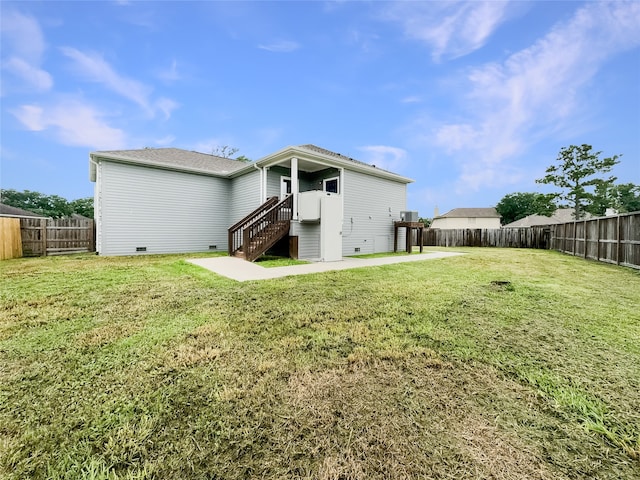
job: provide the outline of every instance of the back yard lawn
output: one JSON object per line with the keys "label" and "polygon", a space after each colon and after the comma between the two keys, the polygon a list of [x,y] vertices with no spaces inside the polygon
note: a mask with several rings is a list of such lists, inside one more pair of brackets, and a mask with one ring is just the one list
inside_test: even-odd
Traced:
{"label": "back yard lawn", "polygon": [[640,272],[545,251],[506,249],[455,249],[469,254],[460,257],[237,284],[184,261],[185,255],[108,258],[85,256],[11,260],[0,263],[0,477],[68,479],[163,478],[205,479],[280,478],[348,479],[427,478],[640,478]]}

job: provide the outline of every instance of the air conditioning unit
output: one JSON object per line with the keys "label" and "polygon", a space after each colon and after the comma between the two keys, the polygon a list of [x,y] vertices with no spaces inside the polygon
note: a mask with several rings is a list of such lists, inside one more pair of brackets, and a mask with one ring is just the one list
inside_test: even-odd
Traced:
{"label": "air conditioning unit", "polygon": [[401,221],[406,222],[417,222],[419,221],[418,212],[416,211],[401,211],[400,213]]}

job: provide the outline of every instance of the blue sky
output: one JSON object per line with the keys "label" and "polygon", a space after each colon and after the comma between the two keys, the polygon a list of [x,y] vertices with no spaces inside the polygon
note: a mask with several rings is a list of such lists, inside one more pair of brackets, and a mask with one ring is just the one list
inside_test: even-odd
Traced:
{"label": "blue sky", "polygon": [[613,172],[620,182],[640,183],[640,2],[284,2],[2,2],[0,187],[34,190],[71,199],[93,195],[93,184],[88,181],[88,155],[90,151],[170,146],[209,153],[217,146],[229,145],[254,160],[287,146],[311,143],[416,179],[409,187],[408,207],[429,218],[437,204],[441,213],[456,207],[493,207],[506,193],[552,190],[536,183],[564,145],[589,143],[604,156],[624,154]]}

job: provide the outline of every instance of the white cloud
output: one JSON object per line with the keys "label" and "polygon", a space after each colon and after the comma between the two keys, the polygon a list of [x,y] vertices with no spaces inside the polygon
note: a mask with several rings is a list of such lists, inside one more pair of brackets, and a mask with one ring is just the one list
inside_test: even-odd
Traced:
{"label": "white cloud", "polygon": [[14,11],[6,11],[1,15],[1,27],[3,46],[3,52],[11,52],[8,59],[3,59],[2,68],[20,79],[22,84],[32,88],[38,92],[49,91],[53,85],[53,80],[50,74],[41,68],[42,58],[46,48],[44,37],[39,24],[33,17],[23,15]]}
{"label": "white cloud", "polygon": [[155,144],[160,146],[164,146],[171,145],[175,140],[177,138],[173,135],[169,134],[162,138],[156,139],[154,141]]}
{"label": "white cloud", "polygon": [[218,138],[211,138],[203,140],[197,142],[193,148],[194,151],[204,153],[210,154],[218,148],[227,145],[231,146],[230,143]]}
{"label": "white cloud", "polygon": [[420,103],[423,101],[422,97],[418,96],[408,96],[401,99],[401,103],[409,104],[414,103]]}
{"label": "white cloud", "polygon": [[24,59],[29,63],[39,64],[46,47],[44,37],[39,24],[33,17],[27,16],[14,11],[3,11],[1,18],[1,27],[2,35],[10,45],[15,55]]}
{"label": "white cloud", "polygon": [[168,83],[172,83],[177,81],[181,79],[182,77],[178,70],[177,66],[177,62],[174,58],[171,63],[170,67],[166,68],[158,73],[158,77],[164,81]]}
{"label": "white cloud", "polygon": [[269,51],[274,52],[283,53],[287,53],[292,52],[299,49],[301,47],[297,42],[284,40],[280,40],[269,44],[259,44],[258,48]]}
{"label": "white cloud", "polygon": [[575,123],[584,105],[588,104],[585,88],[610,58],[616,54],[640,45],[640,2],[615,2],[611,3],[591,3],[578,10],[570,20],[557,26],[532,46],[510,56],[505,62],[488,64],[469,72],[465,86],[463,114],[466,120],[462,123],[451,123],[438,127],[430,139],[432,144],[457,157],[463,171],[459,185],[460,190],[514,181],[521,176],[514,166],[510,171],[505,161],[516,158],[541,137]]}
{"label": "white cloud", "polygon": [[111,127],[102,119],[103,115],[91,106],[75,99],[66,99],[46,108],[38,105],[23,105],[11,112],[28,130],[39,131],[52,130],[58,141],[63,144],[73,146],[81,146],[96,149],[120,149],[126,146],[126,136],[122,130]]}
{"label": "white cloud", "polygon": [[477,1],[467,1],[463,2],[396,2],[383,12],[383,18],[399,23],[403,26],[405,33],[410,37],[423,41],[431,47],[433,61],[439,61],[442,57],[455,58],[466,55],[482,47],[493,33],[507,18],[508,2],[494,1],[481,2]]}
{"label": "white cloud", "polygon": [[62,54],[73,60],[79,73],[91,81],[102,84],[108,89],[135,103],[151,115],[155,115],[160,110],[166,119],[170,118],[172,112],[180,105],[176,102],[167,98],[160,98],[154,101],[150,100],[153,88],[143,83],[120,74],[100,55],[96,53],[86,53],[71,47],[61,47]]}
{"label": "white cloud", "polygon": [[164,115],[165,119],[170,119],[172,111],[180,106],[178,103],[170,99],[162,97],[155,101],[155,105],[156,109],[160,110]]}
{"label": "white cloud", "polygon": [[359,147],[359,150],[366,152],[366,162],[379,168],[395,172],[399,171],[406,163],[407,152],[403,149],[395,147],[379,145],[375,145],[371,146],[367,146]]}
{"label": "white cloud", "polygon": [[74,61],[79,72],[90,80],[95,82],[104,84],[107,88],[132,101],[147,110],[150,110],[149,99],[152,89],[142,83],[118,74],[99,54],[93,53],[88,54],[71,47],[61,47],[62,53]]}
{"label": "white cloud", "polygon": [[28,63],[24,59],[13,57],[3,64],[4,68],[18,77],[35,89],[37,91],[47,91],[51,89],[53,85],[53,80],[51,76],[48,72]]}

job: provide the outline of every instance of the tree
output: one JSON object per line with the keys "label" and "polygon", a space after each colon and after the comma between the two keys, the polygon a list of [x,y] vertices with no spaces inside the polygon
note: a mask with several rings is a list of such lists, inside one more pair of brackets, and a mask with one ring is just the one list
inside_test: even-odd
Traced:
{"label": "tree", "polygon": [[622,213],[640,211],[640,186],[630,183],[614,185],[611,190],[611,197],[613,201],[611,206]]}
{"label": "tree", "polygon": [[233,155],[234,155],[240,150],[237,148],[231,147],[227,145],[221,146],[219,145],[212,149],[212,155],[224,158],[231,159]]}
{"label": "tree", "polygon": [[84,216],[88,218],[94,218],[94,197],[87,197],[83,198],[74,200],[69,203],[72,211],[72,213],[78,214]]}
{"label": "tree", "polygon": [[243,155],[241,155],[237,157],[236,160],[239,161],[247,163],[250,163],[252,160],[247,157]]}
{"label": "tree", "polygon": [[547,168],[545,177],[536,180],[537,183],[552,184],[565,191],[557,196],[568,201],[574,210],[574,218],[578,219],[582,217],[587,205],[593,201],[596,195],[595,188],[599,186],[600,190],[612,185],[616,178],[612,177],[604,179],[599,176],[608,173],[619,161],[619,155],[602,159],[598,158],[602,152],[592,152],[592,145],[583,144],[580,146],[562,147],[557,158],[559,165],[553,165]]}
{"label": "tree", "polygon": [[93,197],[75,200],[69,203],[66,199],[56,195],[48,195],[33,191],[26,190],[21,192],[11,189],[1,190],[0,199],[2,203],[36,213],[42,215],[55,218],[70,216],[75,212],[93,219]]}
{"label": "tree", "polygon": [[530,215],[536,214],[540,215],[549,216],[553,214],[557,207],[554,201],[556,196],[555,194],[525,193],[519,192],[505,195],[496,206],[496,210],[500,214],[502,225],[508,224]]}

